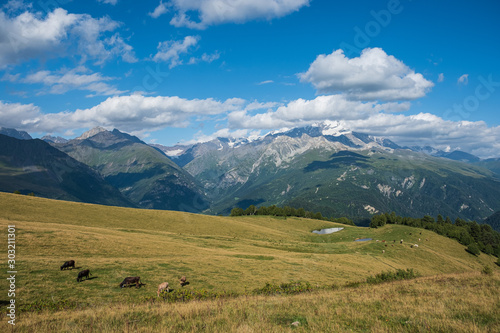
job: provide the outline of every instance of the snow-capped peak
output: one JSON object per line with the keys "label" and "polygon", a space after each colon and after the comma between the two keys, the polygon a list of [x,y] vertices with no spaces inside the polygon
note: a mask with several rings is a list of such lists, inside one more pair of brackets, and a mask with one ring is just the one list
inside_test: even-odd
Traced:
{"label": "snow-capped peak", "polygon": [[321,135],[338,136],[343,135],[351,133],[351,131],[346,129],[342,125],[339,121],[332,121],[326,120],[325,121],[312,125],[315,127],[319,127],[321,130]]}

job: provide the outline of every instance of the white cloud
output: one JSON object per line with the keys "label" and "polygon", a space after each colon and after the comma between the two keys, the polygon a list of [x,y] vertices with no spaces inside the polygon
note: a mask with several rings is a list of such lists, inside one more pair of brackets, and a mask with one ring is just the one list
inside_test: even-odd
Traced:
{"label": "white cloud", "polygon": [[359,101],[352,101],[347,99],[342,95],[330,95],[326,96],[319,96],[312,100],[297,99],[285,105],[280,106],[275,110],[268,110],[268,112],[251,115],[246,110],[242,111],[236,111],[229,114],[228,118],[230,128],[273,129],[287,127],[303,126],[317,121],[342,119],[347,120],[353,120],[366,119],[372,114],[382,111],[387,111],[391,112],[408,110],[409,103],[397,103],[377,104],[373,102],[364,103]]}
{"label": "white cloud", "polygon": [[379,100],[387,101],[412,100],[425,96],[434,84],[423,77],[421,73],[416,73],[395,57],[387,55],[381,48],[368,48],[362,51],[360,57],[350,59],[345,56],[342,50],[337,50],[328,55],[319,55],[309,68],[307,72],[299,74],[301,81],[310,83],[321,93],[342,93],[352,99],[368,101]]}
{"label": "white cloud", "polygon": [[127,45],[117,34],[109,38],[105,38],[105,33],[113,31],[121,25],[107,17],[96,19],[87,14],[71,14],[61,8],[57,8],[43,17],[41,13],[33,13],[26,11],[16,16],[11,16],[2,11],[0,13],[0,68],[10,65],[19,63],[27,60],[44,56],[49,57],[62,57],[70,55],[72,46],[76,48],[72,53],[79,55],[84,62],[87,58],[95,59],[96,63],[102,63],[108,60],[113,56],[121,56],[124,61],[132,62],[136,60],[131,46]]}
{"label": "white cloud", "polygon": [[[256,19],[271,19],[285,16],[293,12],[297,11],[304,6],[309,5],[310,0],[239,0],[235,1],[221,0],[173,0],[170,2],[176,12],[170,23],[177,27],[185,27],[197,29],[204,29],[211,25],[223,24],[232,22],[237,23],[242,23]],[[188,12],[197,12],[198,16],[195,21],[189,16]]]}
{"label": "white cloud", "polygon": [[27,10],[31,8],[32,8],[33,3],[26,3],[22,0],[10,0],[2,7],[8,12],[14,12]]}
{"label": "white cloud", "polygon": [[102,95],[117,95],[125,92],[121,91],[112,86],[109,85],[103,81],[113,80],[113,78],[103,76],[99,73],[83,74],[91,72],[86,68],[81,66],[74,69],[68,70],[61,70],[57,72],[45,71],[41,71],[31,74],[20,80],[22,82],[32,84],[40,83],[50,88],[47,93],[56,94],[62,94],[71,90],[85,90],[93,93],[89,96]]}
{"label": "white cloud", "polygon": [[170,41],[160,42],[157,48],[158,52],[154,56],[152,59],[157,62],[161,61],[170,62],[169,68],[172,68],[181,64],[182,64],[182,60],[180,60],[180,55],[183,54],[188,53],[190,48],[195,47],[200,39],[200,36],[187,36],[181,41]]}
{"label": "white cloud", "polygon": [[118,1],[119,0],[99,0],[97,1],[103,3],[107,4],[116,5]]}
{"label": "white cloud", "polygon": [[354,131],[388,138],[400,145],[429,145],[441,149],[460,149],[484,158],[497,157],[500,150],[500,126],[490,128],[484,121],[450,121],[429,113],[421,113],[413,115],[386,113],[387,109],[404,108],[408,105],[394,103],[380,104],[372,102],[367,103],[346,100],[341,96],[319,96],[313,100],[296,100],[287,104],[251,102],[236,98],[219,101],[212,99],[186,99],[174,96],[162,96],[152,97],[139,95],[109,97],[101,103],[91,108],[55,113],[43,114],[38,106],[31,104],[8,103],[0,101],[0,124],[5,127],[10,127],[34,133],[61,133],[100,126],[119,129],[137,135],[170,127],[186,127],[198,116],[214,116],[227,115],[229,127],[209,135],[197,134],[196,141],[207,141],[216,137],[230,137],[237,138],[256,135],[263,129],[292,128],[326,120],[338,121],[342,127]]}
{"label": "white cloud", "polygon": [[230,128],[252,130],[290,128],[309,125],[316,122],[328,120],[340,122],[342,127],[353,131],[389,138],[401,146],[428,145],[441,149],[446,149],[449,145],[452,150],[459,149],[474,154],[483,158],[499,157],[500,145],[500,126],[490,127],[483,121],[472,122],[468,121],[450,121],[429,113],[421,113],[414,115],[395,114],[387,112],[408,110],[410,103],[390,103],[380,104],[373,102],[348,101],[341,95],[333,95],[331,96],[319,96],[313,100],[305,100],[299,99],[261,113],[250,112],[247,108],[228,113],[228,123]]}
{"label": "white cloud", "polygon": [[191,57],[188,63],[189,64],[196,64],[200,62],[205,62],[210,63],[220,58],[220,55],[217,51],[212,54],[203,53],[201,57]]}
{"label": "white cloud", "polygon": [[39,107],[32,104],[9,103],[5,103],[2,101],[0,101],[0,126],[10,128],[15,128],[21,130],[29,127],[26,127],[26,119],[37,120],[41,115]]}
{"label": "white cloud", "polygon": [[444,75],[444,73],[440,73],[438,77],[438,82],[443,82],[445,78]]}
{"label": "white cloud", "polygon": [[245,129],[240,129],[231,131],[229,128],[225,128],[217,131],[211,134],[207,135],[201,132],[199,132],[195,135],[193,140],[182,142],[185,144],[193,144],[203,142],[207,142],[213,140],[217,138],[240,139],[256,139],[261,135],[261,131],[253,131]]}
{"label": "white cloud", "polygon": [[89,128],[97,126],[114,127],[124,131],[137,133],[156,130],[168,127],[182,127],[187,126],[191,117],[199,115],[216,115],[244,108],[245,100],[234,98],[223,101],[218,101],[211,98],[205,99],[186,99],[175,96],[163,96],[151,97],[140,95],[112,96],[92,108],[84,109],[79,109],[72,112],[67,111],[63,112],[42,114],[38,108],[32,105],[25,106],[17,104],[2,104],[0,111],[0,124],[6,112],[6,119],[15,113],[11,110],[24,110],[20,116],[13,117],[14,121],[9,122],[9,126],[34,132],[62,133],[70,130]]}
{"label": "white cloud", "polygon": [[168,12],[168,9],[166,5],[161,1],[160,0],[160,4],[155,8],[153,12],[148,13],[148,15],[155,19],[164,14]]}
{"label": "white cloud", "polygon": [[266,81],[262,81],[258,83],[256,84],[258,85],[263,85],[273,83],[275,82],[272,80],[264,80]]}
{"label": "white cloud", "polygon": [[467,85],[468,83],[468,78],[469,74],[463,74],[462,77],[461,75],[457,81],[457,84]]}

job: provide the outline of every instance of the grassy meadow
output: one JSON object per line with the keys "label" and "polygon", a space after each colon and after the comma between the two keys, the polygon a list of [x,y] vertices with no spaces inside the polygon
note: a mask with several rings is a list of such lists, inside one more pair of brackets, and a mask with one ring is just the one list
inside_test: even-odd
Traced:
{"label": "grassy meadow", "polygon": [[[362,331],[421,331],[429,328],[433,331],[497,331],[500,308],[499,293],[500,279],[494,257],[483,254],[477,257],[470,254],[457,242],[426,230],[397,225],[374,229],[346,226],[325,221],[264,216],[220,217],[165,211],[131,209],[52,200],[4,193],[0,193],[1,248],[6,249],[7,225],[16,225],[16,306],[25,306],[39,302],[70,302],[77,305],[65,311],[45,312],[19,312],[17,331],[90,331],[92,326],[97,331],[152,331],[156,328],[167,331],[281,331],[291,329],[290,322],[299,321],[298,330],[325,331],[347,330]],[[185,289],[200,289],[244,293],[273,282],[307,281],[324,289],[308,294],[282,297],[247,296],[233,299],[175,304],[145,301],[156,294],[158,284],[167,280],[174,289],[180,289],[178,279],[184,275],[190,283]],[[344,287],[350,283],[361,281],[383,271],[412,268],[423,276],[417,279],[374,286]],[[126,276],[141,276],[142,288],[119,288],[119,284]],[[340,226],[346,229],[330,235],[315,235],[311,230]],[[89,268],[92,278],[77,284],[77,272]],[[7,299],[8,281],[4,277],[0,281],[2,305]],[[59,267],[69,259],[75,260],[77,269],[60,271]],[[479,273],[485,265],[493,267],[493,275],[483,275]],[[358,238],[374,238],[367,242],[353,242]],[[0,324],[5,327],[7,317],[3,316]],[[411,248],[410,244],[418,244],[419,248]]]}

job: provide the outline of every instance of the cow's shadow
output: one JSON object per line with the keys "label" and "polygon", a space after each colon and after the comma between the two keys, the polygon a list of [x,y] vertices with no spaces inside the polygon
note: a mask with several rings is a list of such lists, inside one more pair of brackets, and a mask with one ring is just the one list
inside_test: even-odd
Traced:
{"label": "cow's shadow", "polygon": [[91,280],[96,279],[99,277],[97,276],[93,276],[86,279],[87,280]]}
{"label": "cow's shadow", "polygon": [[123,287],[123,288],[127,288],[136,287],[138,289],[142,287],[142,286],[146,286],[146,284],[141,282],[138,285],[138,287],[135,283],[131,284],[128,285]]}

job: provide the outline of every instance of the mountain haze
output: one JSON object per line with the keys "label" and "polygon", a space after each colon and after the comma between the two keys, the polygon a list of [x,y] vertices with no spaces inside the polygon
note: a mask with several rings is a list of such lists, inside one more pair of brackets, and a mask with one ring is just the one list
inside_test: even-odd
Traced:
{"label": "mountain haze", "polygon": [[58,199],[112,205],[133,207],[134,205],[117,190],[103,179],[99,174],[87,166],[41,140],[22,140],[0,134],[0,190],[7,192],[19,191],[24,194],[33,192],[37,196]]}

